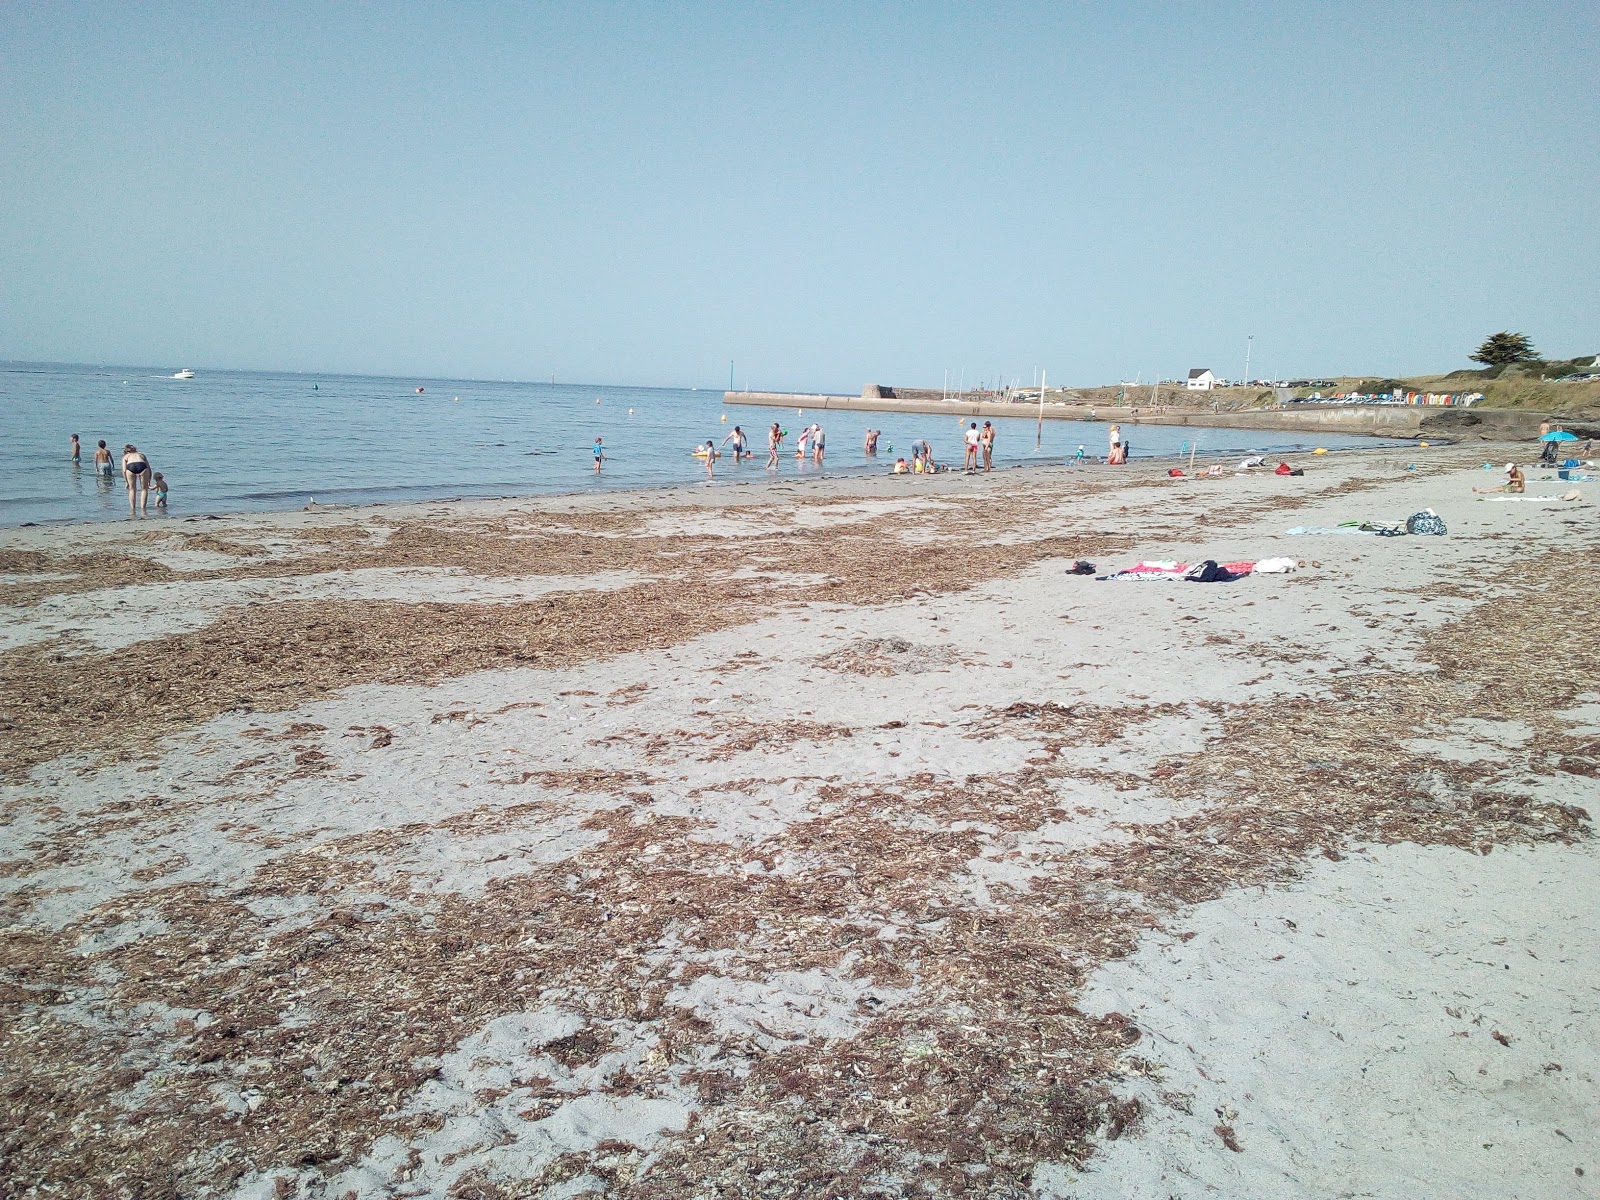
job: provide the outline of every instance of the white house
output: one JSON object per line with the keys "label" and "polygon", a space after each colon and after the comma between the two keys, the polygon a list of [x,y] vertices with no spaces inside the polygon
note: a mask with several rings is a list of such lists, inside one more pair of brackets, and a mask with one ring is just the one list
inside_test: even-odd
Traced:
{"label": "white house", "polygon": [[1189,370],[1186,384],[1187,390],[1211,390],[1216,384],[1216,378],[1213,372],[1208,368],[1198,368]]}

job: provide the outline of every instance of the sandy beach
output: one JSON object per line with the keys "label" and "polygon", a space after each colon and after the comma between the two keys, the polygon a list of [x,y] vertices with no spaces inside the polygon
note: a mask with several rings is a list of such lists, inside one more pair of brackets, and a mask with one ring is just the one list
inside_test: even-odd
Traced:
{"label": "sandy beach", "polygon": [[[1171,480],[1152,465],[790,483],[0,530],[1,1195],[22,1197],[435,1198],[586,1197],[1572,1197],[1600,1195],[1600,913],[1590,815],[1600,803],[1600,658],[1594,593],[1600,492],[1531,468],[1525,498],[1480,498],[1515,448],[1475,445],[1308,456],[1301,478],[1257,472]],[[1107,573],[1143,560],[1259,561],[1283,556],[1297,569],[1210,585],[1069,575],[1078,558]],[[1431,507],[1448,534],[1388,537],[1336,528],[1344,521],[1394,523]]]}

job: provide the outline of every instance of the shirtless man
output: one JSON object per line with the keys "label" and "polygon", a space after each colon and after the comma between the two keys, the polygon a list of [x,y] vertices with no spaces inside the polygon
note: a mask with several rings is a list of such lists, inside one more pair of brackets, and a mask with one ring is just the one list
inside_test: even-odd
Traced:
{"label": "shirtless man", "polygon": [[769,457],[765,466],[775,468],[779,465],[778,460],[779,451],[783,435],[779,423],[774,422],[769,431]]}
{"label": "shirtless man", "polygon": [[736,465],[745,455],[745,436],[740,426],[735,425],[733,429],[723,440],[721,444],[725,445],[731,440],[733,444],[733,454]]}
{"label": "shirtless man", "polygon": [[973,470],[977,468],[981,436],[976,423],[972,422],[964,435],[965,451],[964,470]]}
{"label": "shirtless man", "polygon": [[992,466],[992,456],[994,443],[997,431],[990,421],[986,420],[980,432],[980,442],[983,464],[983,472],[990,473]]}
{"label": "shirtless man", "polygon": [[130,516],[138,510],[147,513],[151,470],[147,457],[131,444],[126,444],[124,450],[121,463],[130,502]]}

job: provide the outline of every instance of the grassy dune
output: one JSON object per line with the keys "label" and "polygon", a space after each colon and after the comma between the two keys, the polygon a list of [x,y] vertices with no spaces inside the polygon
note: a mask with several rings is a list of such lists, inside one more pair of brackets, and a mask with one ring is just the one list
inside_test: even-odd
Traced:
{"label": "grassy dune", "polygon": [[[1319,390],[1323,395],[1351,391],[1389,390],[1396,384],[1408,391],[1446,393],[1483,392],[1482,407],[1519,409],[1600,418],[1600,382],[1560,382],[1541,380],[1538,373],[1516,370],[1495,379],[1482,378],[1475,372],[1399,377],[1360,375],[1333,377],[1334,387],[1294,389],[1298,398]],[[1150,384],[1068,389],[1062,395],[1067,400],[1110,407],[1122,404],[1138,407],[1152,407],[1157,403],[1170,406],[1236,411],[1274,406],[1279,398],[1273,389],[1232,387],[1206,392],[1187,392],[1181,384],[1167,383],[1160,386],[1158,400]]]}

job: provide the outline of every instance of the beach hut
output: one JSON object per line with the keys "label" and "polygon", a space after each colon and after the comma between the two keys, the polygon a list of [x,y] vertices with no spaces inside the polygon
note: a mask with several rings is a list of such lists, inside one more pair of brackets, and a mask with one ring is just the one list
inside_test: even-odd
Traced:
{"label": "beach hut", "polygon": [[1197,368],[1189,370],[1186,383],[1187,390],[1211,390],[1216,384],[1216,378],[1213,372],[1208,368]]}

